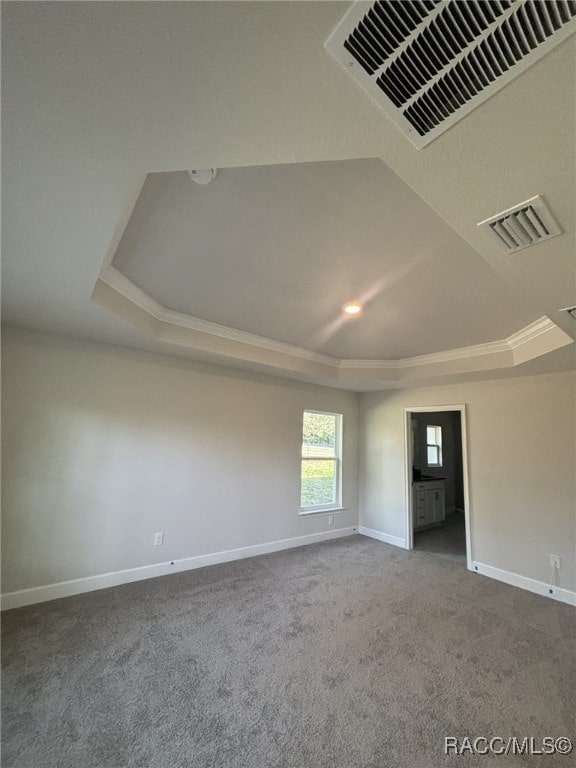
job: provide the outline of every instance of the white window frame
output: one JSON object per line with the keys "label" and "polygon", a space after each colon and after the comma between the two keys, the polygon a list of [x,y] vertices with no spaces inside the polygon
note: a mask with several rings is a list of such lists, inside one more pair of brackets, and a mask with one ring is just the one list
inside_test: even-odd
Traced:
{"label": "white window frame", "polygon": [[[302,432],[301,436],[302,446],[304,436],[303,432],[305,415],[309,413],[335,417],[335,436],[334,457],[326,457],[326,460],[335,462],[334,497],[332,503],[320,505],[300,506],[300,515],[316,514],[342,511],[342,445],[343,423],[343,414],[339,413],[329,412],[305,408],[302,414]],[[306,458],[302,456],[302,450],[300,450],[300,503],[302,498],[302,483],[303,475],[302,471],[305,461],[322,461],[322,458]]]}
{"label": "white window frame", "polygon": [[[430,425],[426,424],[426,461],[427,467],[441,468],[443,466],[442,445],[442,427],[437,425]],[[429,462],[429,449],[435,449],[437,457],[437,462]],[[434,439],[430,442],[429,433],[431,429],[435,430]]]}

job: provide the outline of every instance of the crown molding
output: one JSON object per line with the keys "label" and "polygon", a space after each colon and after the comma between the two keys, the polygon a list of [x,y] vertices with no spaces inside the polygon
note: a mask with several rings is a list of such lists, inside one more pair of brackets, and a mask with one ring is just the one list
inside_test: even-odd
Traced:
{"label": "crown molding", "polygon": [[510,336],[506,339],[506,343],[510,346],[511,349],[516,349],[525,344],[551,331],[557,327],[549,317],[544,316]]}
{"label": "crown molding", "polygon": [[454,349],[430,354],[394,360],[342,360],[340,365],[344,369],[353,369],[376,368],[384,370],[389,369],[402,369],[439,364],[480,356],[511,351],[506,340],[500,340],[467,347]]}
{"label": "crown molding", "polygon": [[131,301],[137,306],[150,314],[161,323],[186,329],[259,348],[284,355],[289,355],[300,359],[331,366],[338,368],[340,362],[338,358],[311,351],[304,348],[208,321],[168,309],[163,306],[148,294],[139,288],[128,278],[116,268],[110,265],[104,268],[100,276],[99,280]]}
{"label": "crown molding", "polygon": [[506,338],[476,345],[402,359],[384,360],[340,359],[283,342],[214,323],[166,308],[141,289],[111,264],[106,262],[96,283],[92,296],[93,300],[137,326],[145,333],[166,344],[182,346],[210,353],[225,360],[238,359],[265,367],[279,374],[288,373],[311,378],[330,384],[388,383],[393,384],[406,379],[416,384],[419,379],[425,380],[466,373],[511,368],[571,343],[573,339],[545,315]]}
{"label": "crown molding", "polygon": [[355,369],[376,368],[384,370],[412,368],[427,365],[433,365],[476,357],[510,352],[557,328],[557,327],[547,316],[543,316],[524,328],[504,339],[461,348],[457,348],[436,353],[395,360],[342,360],[339,365],[343,369]]}

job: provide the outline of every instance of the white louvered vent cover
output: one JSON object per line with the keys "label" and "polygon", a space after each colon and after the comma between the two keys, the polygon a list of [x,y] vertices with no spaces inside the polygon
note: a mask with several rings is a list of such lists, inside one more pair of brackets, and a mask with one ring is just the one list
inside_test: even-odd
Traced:
{"label": "white louvered vent cover", "polygon": [[536,196],[515,207],[479,223],[478,226],[487,232],[498,244],[503,251],[507,253],[516,252],[561,234],[561,231],[548,208],[540,196]]}
{"label": "white louvered vent cover", "polygon": [[561,312],[566,312],[572,319],[576,320],[576,306],[572,306],[570,307],[566,307],[559,310]]}
{"label": "white louvered vent cover", "polygon": [[576,0],[380,0],[376,2],[356,2],[324,45],[334,57],[372,97],[417,148],[423,148],[565,39],[576,30]]}

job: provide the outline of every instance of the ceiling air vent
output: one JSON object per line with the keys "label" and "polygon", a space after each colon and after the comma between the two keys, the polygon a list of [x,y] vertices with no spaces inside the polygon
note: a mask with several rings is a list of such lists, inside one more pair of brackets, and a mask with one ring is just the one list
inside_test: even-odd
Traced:
{"label": "ceiling air vent", "polygon": [[510,253],[519,251],[562,233],[554,220],[548,208],[540,196],[536,196],[515,207],[479,223],[478,226],[487,232],[498,244],[503,252]]}
{"label": "ceiling air vent", "polygon": [[380,0],[376,2],[356,2],[324,45],[334,57],[372,97],[418,149],[424,147],[530,66],[576,30],[576,0]]}
{"label": "ceiling air vent", "polygon": [[559,310],[561,312],[566,312],[572,319],[576,320],[576,306],[572,306],[570,307],[566,307]]}

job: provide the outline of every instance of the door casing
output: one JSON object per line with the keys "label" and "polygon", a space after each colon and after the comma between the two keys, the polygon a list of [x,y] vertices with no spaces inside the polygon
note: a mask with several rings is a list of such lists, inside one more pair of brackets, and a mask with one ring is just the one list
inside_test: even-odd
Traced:
{"label": "door casing", "polygon": [[454,405],[432,405],[407,407],[403,409],[404,414],[405,480],[405,522],[406,530],[405,535],[406,549],[414,549],[413,511],[412,494],[412,438],[411,413],[442,412],[460,412],[462,440],[461,438],[462,458],[464,505],[466,542],[466,561],[468,570],[473,570],[472,543],[470,522],[471,518],[471,510],[469,490],[468,455],[466,409],[466,405],[462,404]]}

